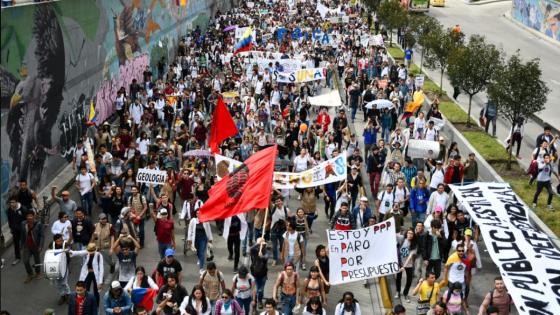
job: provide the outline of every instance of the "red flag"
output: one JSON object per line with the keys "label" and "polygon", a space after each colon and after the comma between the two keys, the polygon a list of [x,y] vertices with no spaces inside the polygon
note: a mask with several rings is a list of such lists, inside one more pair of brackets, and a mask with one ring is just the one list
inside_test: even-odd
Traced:
{"label": "red flag", "polygon": [[234,121],[231,116],[223,100],[222,96],[220,96],[217,103],[216,109],[215,109],[211,124],[211,129],[209,141],[209,145],[212,153],[219,153],[218,147],[221,142],[226,139],[237,134],[239,132]]}
{"label": "red flag", "polygon": [[275,161],[277,153],[277,144],[256,153],[249,158],[238,168],[233,172],[227,175],[219,182],[212,187],[209,191],[210,198],[204,203],[199,212],[199,220],[202,222],[219,219],[224,219],[240,213],[248,211],[255,208],[268,208],[270,196],[272,189],[272,184]]}

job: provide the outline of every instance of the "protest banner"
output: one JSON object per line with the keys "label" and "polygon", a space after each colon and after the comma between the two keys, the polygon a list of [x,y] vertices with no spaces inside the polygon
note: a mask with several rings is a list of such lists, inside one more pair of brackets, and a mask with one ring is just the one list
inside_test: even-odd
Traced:
{"label": "protest banner", "polygon": [[445,124],[444,120],[432,117],[428,120],[434,122],[434,129],[439,131],[443,128]]}
{"label": "protest banner", "polygon": [[412,158],[434,158],[439,155],[440,147],[438,142],[436,141],[425,140],[409,139],[407,149],[408,147],[408,156]]}
{"label": "protest banner", "polygon": [[311,68],[309,69],[304,69],[298,70],[291,72],[282,72],[274,71],[274,80],[280,83],[299,83],[312,81],[326,79],[327,68]]}
{"label": "protest banner", "polygon": [[308,103],[311,105],[315,106],[319,106],[338,107],[342,105],[342,100],[341,100],[339,91],[335,90],[319,95],[310,97],[308,97]]}
{"label": "protest banner", "polygon": [[396,232],[395,228],[394,217],[375,225],[360,229],[343,231],[335,230],[327,230],[329,258],[329,282],[333,285],[343,284],[378,277],[385,276],[397,273],[400,267],[398,261]]}
{"label": "protest banner", "polygon": [[371,36],[369,40],[369,44],[375,46],[384,46],[384,43],[383,36],[380,34],[372,36]]}
{"label": "protest banner", "polygon": [[460,209],[464,207],[479,227],[490,256],[499,269],[500,273],[518,311],[520,315],[539,314],[560,314],[560,252],[546,234],[533,227],[529,219],[530,209],[524,204],[507,183],[491,183],[480,182],[463,186],[450,185],[451,190],[458,201]]}
{"label": "protest banner", "polygon": [[422,74],[415,76],[415,86],[418,87],[423,87],[425,76]]}
{"label": "protest banner", "polygon": [[166,181],[167,176],[167,172],[154,169],[143,168],[139,168],[138,171],[136,181],[139,183],[143,183],[157,185],[163,185]]}
{"label": "protest banner", "polygon": [[329,183],[346,180],[347,176],[347,172],[346,153],[344,152],[332,159],[325,161],[314,167],[305,171],[297,173],[289,172],[274,172],[273,185],[275,189],[289,189],[300,188],[315,187]]}

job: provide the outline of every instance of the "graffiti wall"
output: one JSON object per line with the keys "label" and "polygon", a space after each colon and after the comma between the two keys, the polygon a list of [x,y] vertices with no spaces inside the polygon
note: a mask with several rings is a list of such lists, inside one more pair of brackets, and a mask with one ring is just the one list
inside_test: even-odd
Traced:
{"label": "graffiti wall", "polygon": [[203,27],[216,10],[227,10],[232,1],[220,0],[189,0],[186,6],[179,6],[175,0],[71,0],[2,9],[1,14],[1,154],[2,169],[1,176],[2,192],[6,191],[21,178],[26,178],[33,189],[40,189],[65,167],[71,158],[77,139],[86,132],[83,124],[90,102],[95,102],[100,123],[114,112],[113,103],[117,90],[123,86],[127,89],[133,78],[140,80],[146,66],[155,67],[162,56],[173,58],[180,37],[186,33],[187,29],[199,25]]}
{"label": "graffiti wall", "polygon": [[513,0],[512,9],[512,17],[526,26],[538,31],[560,42],[560,1],[550,0]]}

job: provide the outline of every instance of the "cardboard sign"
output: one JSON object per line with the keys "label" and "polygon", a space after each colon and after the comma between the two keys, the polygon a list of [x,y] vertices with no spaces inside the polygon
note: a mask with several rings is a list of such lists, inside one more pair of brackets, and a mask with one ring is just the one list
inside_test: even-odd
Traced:
{"label": "cardboard sign", "polygon": [[143,183],[157,185],[161,185],[165,184],[167,176],[167,172],[158,170],[145,168],[140,168],[142,169],[138,169],[137,177],[136,179],[138,183]]}

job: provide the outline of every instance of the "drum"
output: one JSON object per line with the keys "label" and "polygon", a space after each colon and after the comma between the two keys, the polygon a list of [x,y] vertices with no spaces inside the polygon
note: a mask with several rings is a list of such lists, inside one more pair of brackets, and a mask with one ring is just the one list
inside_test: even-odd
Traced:
{"label": "drum", "polygon": [[[65,277],[67,272],[67,256],[63,247],[63,249],[50,249],[45,252],[44,259],[44,265],[43,263],[45,277],[52,280],[61,279]],[[54,243],[52,247],[54,248]]]}

